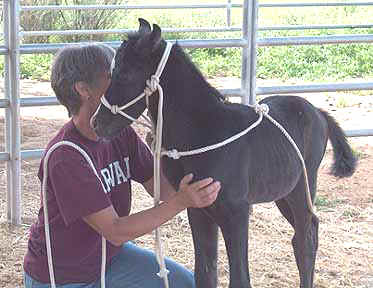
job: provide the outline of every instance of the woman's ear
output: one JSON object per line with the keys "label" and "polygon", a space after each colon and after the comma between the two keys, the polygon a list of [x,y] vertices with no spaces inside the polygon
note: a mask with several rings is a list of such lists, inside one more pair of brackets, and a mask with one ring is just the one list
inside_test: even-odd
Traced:
{"label": "woman's ear", "polygon": [[82,98],[82,100],[88,100],[90,97],[90,92],[88,84],[82,81],[78,81],[80,82],[76,82],[74,85],[75,90],[77,91]]}

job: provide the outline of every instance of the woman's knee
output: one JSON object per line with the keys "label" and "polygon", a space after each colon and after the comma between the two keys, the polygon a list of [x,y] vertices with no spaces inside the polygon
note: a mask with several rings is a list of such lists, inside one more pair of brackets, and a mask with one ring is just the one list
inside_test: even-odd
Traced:
{"label": "woman's knee", "polygon": [[194,278],[194,274],[183,266],[178,263],[174,262],[173,260],[167,259],[166,262],[166,266],[167,268],[170,272],[168,276],[170,282],[170,286],[172,287],[189,288],[194,288],[195,286]]}

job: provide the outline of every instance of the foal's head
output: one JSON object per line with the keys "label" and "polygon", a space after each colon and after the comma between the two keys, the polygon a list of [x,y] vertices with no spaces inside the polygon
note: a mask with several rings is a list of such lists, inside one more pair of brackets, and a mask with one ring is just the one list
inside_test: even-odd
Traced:
{"label": "foal's head", "polygon": [[[117,52],[112,64],[112,76],[111,83],[104,96],[108,103],[120,107],[128,103],[141,94],[144,90],[146,85],[146,81],[154,74],[166,45],[166,43],[161,37],[161,29],[155,23],[152,30],[150,25],[145,19],[139,19],[140,24],[139,29],[136,33],[128,35],[128,40],[123,42]],[[133,122],[120,114],[113,114],[105,105],[100,105],[92,123],[96,133],[102,137],[112,137],[119,133],[123,128],[131,124]],[[144,97],[142,99],[122,111],[136,120],[144,111],[146,107],[146,102]]]}

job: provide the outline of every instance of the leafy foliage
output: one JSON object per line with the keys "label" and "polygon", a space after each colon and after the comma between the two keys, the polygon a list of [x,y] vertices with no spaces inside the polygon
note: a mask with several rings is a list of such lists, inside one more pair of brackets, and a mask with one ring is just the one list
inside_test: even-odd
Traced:
{"label": "leafy foliage", "polygon": [[[117,11],[108,9],[94,10],[83,10],[52,10],[30,11],[23,11],[21,14],[20,25],[24,31],[66,30],[96,30],[109,29],[114,27],[120,13],[122,18],[125,14],[124,10]],[[73,35],[62,35],[38,36],[26,37],[23,39],[24,43],[68,42],[95,41],[103,41],[106,35],[100,34],[92,34],[88,35],[78,34]],[[93,3],[89,0],[33,0],[22,0],[21,4],[26,6],[29,5],[35,6],[48,5],[98,5],[111,5],[122,4],[126,2],[125,0],[98,0]]]}

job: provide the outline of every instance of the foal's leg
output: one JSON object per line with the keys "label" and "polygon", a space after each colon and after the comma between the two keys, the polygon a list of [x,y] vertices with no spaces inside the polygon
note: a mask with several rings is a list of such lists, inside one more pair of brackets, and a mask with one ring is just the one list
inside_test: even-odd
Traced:
{"label": "foal's leg", "polygon": [[217,257],[218,227],[214,221],[200,209],[189,208],[188,211],[189,222],[191,227],[193,238],[195,254],[195,282],[197,288],[216,288],[217,284]]}
{"label": "foal's leg", "polygon": [[219,223],[224,238],[228,256],[230,271],[230,281],[229,288],[251,288],[250,282],[248,264],[248,227],[249,205],[245,204],[237,205],[230,205],[225,203],[224,213],[222,213],[223,223]]}
{"label": "foal's leg", "polygon": [[[301,178],[293,191],[285,198],[276,202],[281,212],[288,220],[295,230],[295,234],[292,240],[292,244],[300,277],[300,288],[313,288],[313,280],[315,261],[318,244],[318,218],[308,210],[306,199],[305,185],[303,177]],[[316,173],[310,173],[312,171],[309,171],[309,180],[310,188],[311,190],[315,189]],[[311,191],[312,199],[315,194],[315,191]],[[290,215],[289,210],[293,213]]]}

